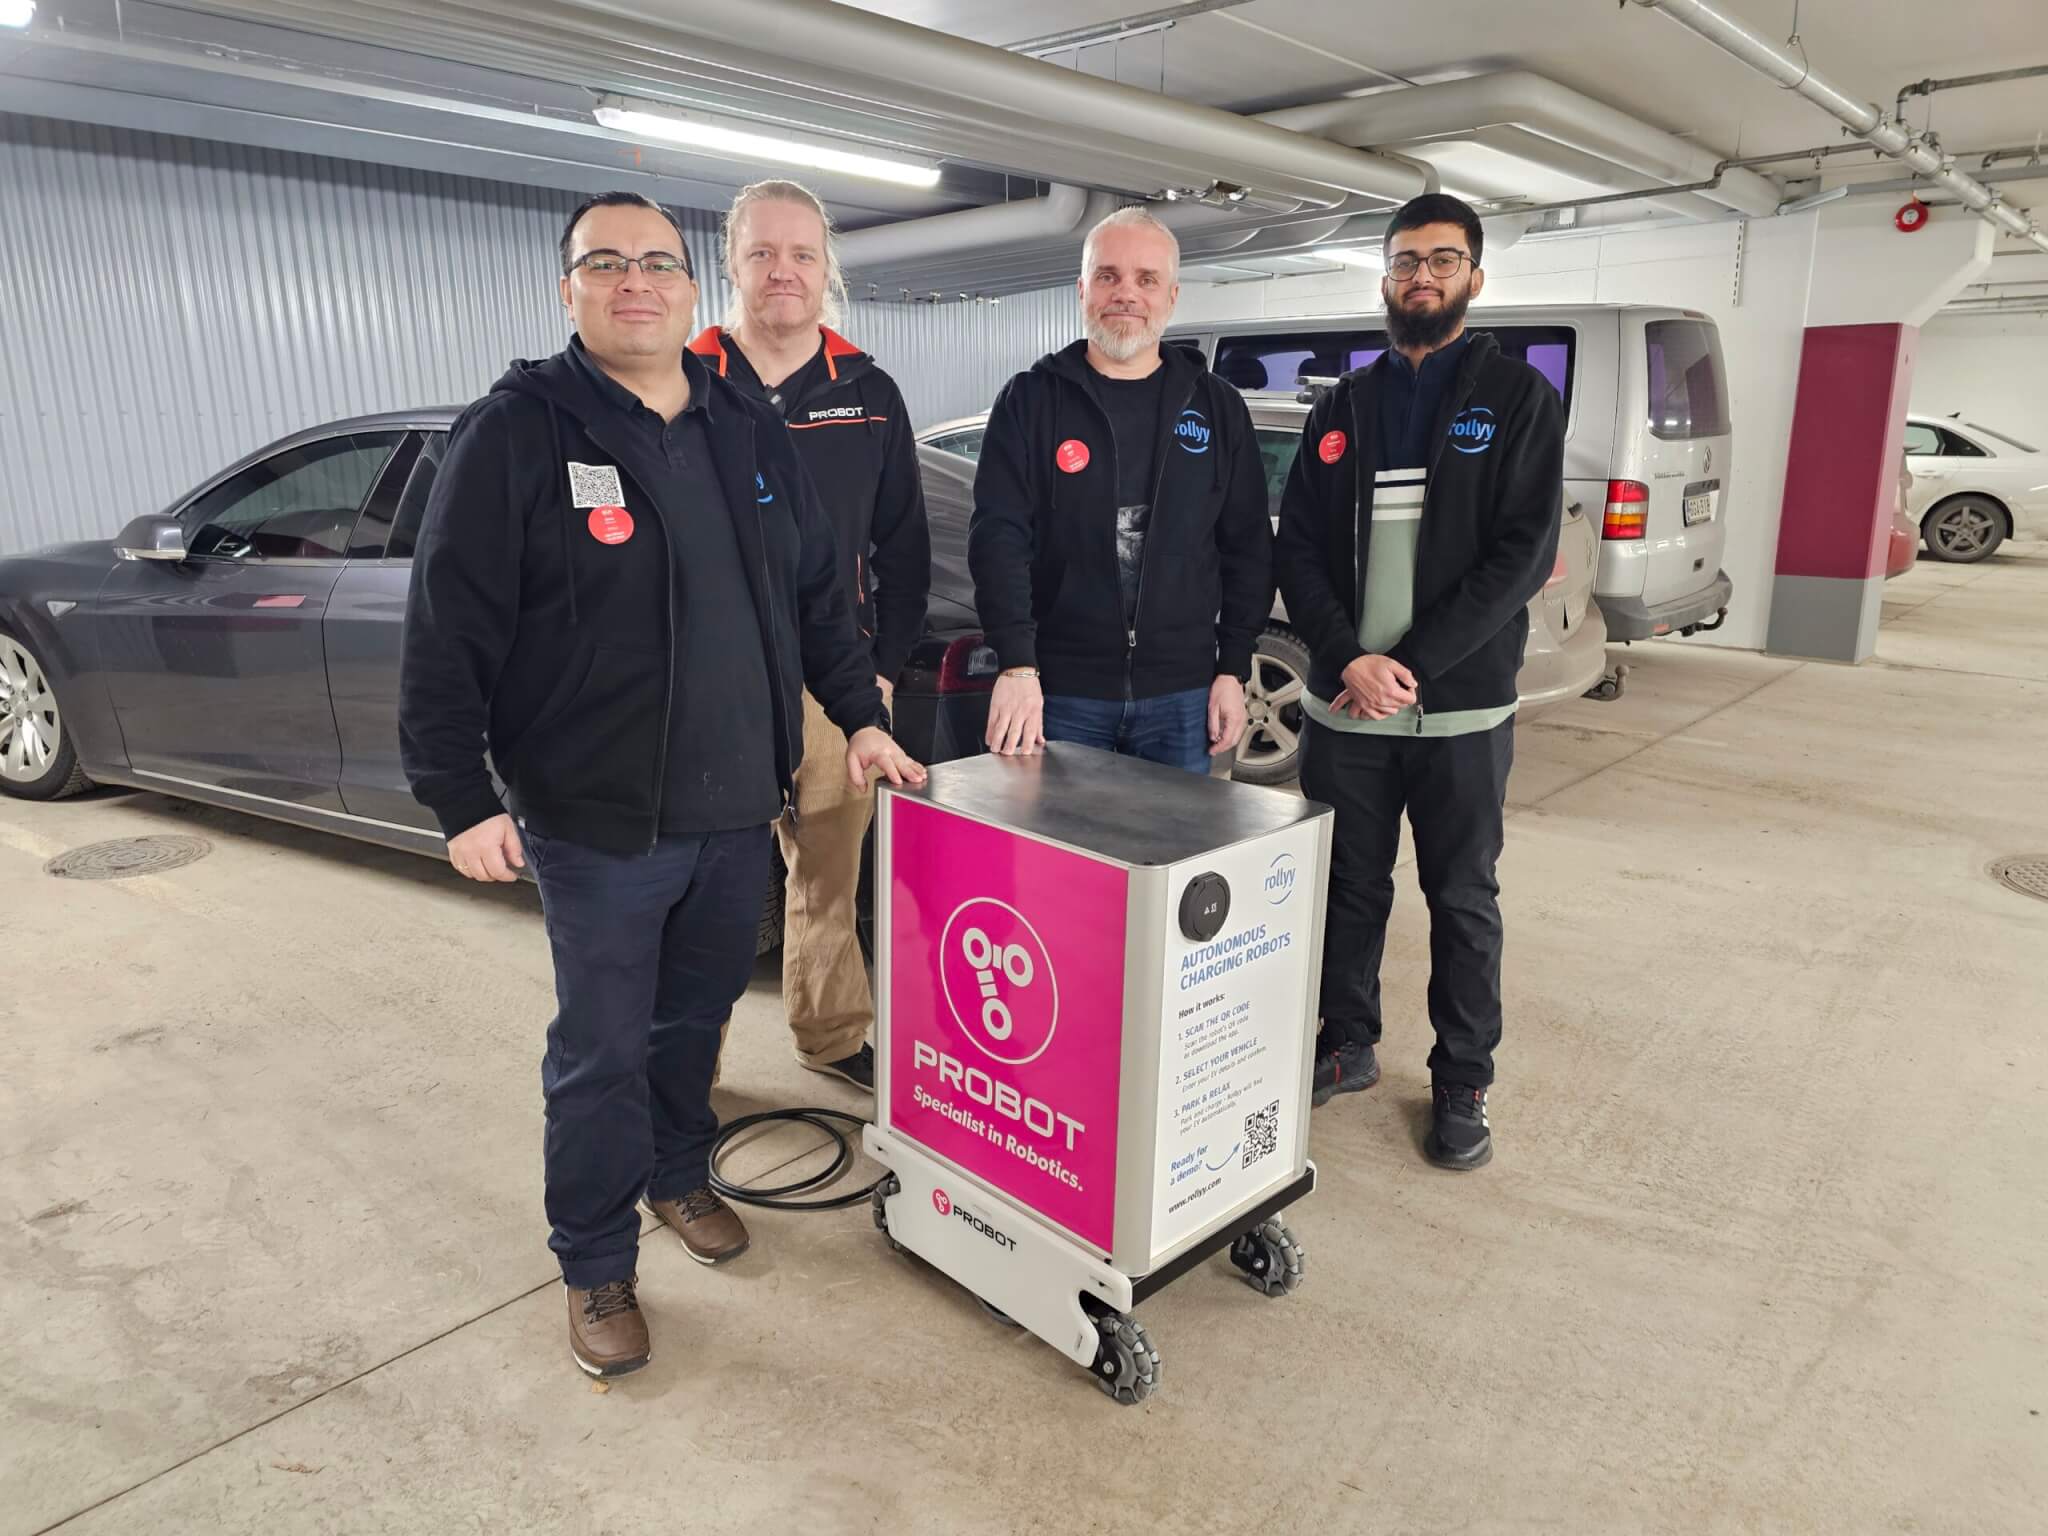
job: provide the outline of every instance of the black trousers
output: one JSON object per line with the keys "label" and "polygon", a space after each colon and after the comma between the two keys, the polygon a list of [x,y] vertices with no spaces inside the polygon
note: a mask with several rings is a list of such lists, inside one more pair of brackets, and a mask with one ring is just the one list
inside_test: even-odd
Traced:
{"label": "black trousers", "polygon": [[1501,978],[1503,935],[1496,870],[1504,839],[1504,797],[1513,755],[1513,719],[1487,732],[1436,738],[1355,734],[1308,723],[1301,783],[1306,796],[1336,809],[1320,993],[1323,1026],[1319,1049],[1330,1049],[1347,1041],[1377,1045],[1383,1026],[1379,980],[1404,808],[1413,829],[1418,876],[1431,916],[1429,1011],[1437,1039],[1428,1063],[1434,1081],[1473,1087],[1489,1087],[1502,1027]]}

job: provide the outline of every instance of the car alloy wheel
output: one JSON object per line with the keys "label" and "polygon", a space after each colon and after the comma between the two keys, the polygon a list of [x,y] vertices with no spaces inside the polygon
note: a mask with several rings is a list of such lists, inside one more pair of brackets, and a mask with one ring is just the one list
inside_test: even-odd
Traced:
{"label": "car alloy wheel", "polygon": [[1247,724],[1232,766],[1232,777],[1238,781],[1264,785],[1285,783],[1298,776],[1309,660],[1307,649],[1291,631],[1273,625],[1262,632],[1256,643],[1246,690]]}
{"label": "car alloy wheel", "polygon": [[46,778],[63,749],[63,727],[57,699],[38,660],[11,636],[0,635],[0,776],[15,784],[34,784]]}
{"label": "car alloy wheel", "polygon": [[1925,529],[1925,537],[1930,550],[1940,559],[1955,563],[1974,563],[1987,557],[2003,542],[2004,530],[2002,518],[1996,506],[1976,497],[1962,497],[1945,504],[1929,517]]}

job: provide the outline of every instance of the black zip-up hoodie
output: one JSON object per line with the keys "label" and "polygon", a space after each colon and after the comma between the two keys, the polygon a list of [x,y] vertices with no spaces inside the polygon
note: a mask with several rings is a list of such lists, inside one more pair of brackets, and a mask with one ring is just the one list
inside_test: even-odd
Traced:
{"label": "black zip-up hoodie", "polygon": [[[894,380],[867,354],[831,330],[821,327],[823,363],[798,397],[785,392],[780,410],[839,534],[858,626],[872,644],[876,674],[895,680],[923,632],[931,577],[931,545],[916,448],[907,410]],[[690,349],[730,383],[756,379],[743,355],[736,369],[727,352],[740,350],[720,326],[711,326],[690,342]]]}
{"label": "black zip-up hoodie", "polygon": [[[1432,429],[1414,582],[1414,616],[1408,634],[1386,653],[1414,673],[1422,712],[1491,708],[1514,703],[1528,625],[1526,607],[1552,573],[1557,551],[1562,490],[1563,422],[1557,392],[1537,370],[1501,355],[1494,337],[1475,332]],[[1311,647],[1311,690],[1327,700],[1342,689],[1342,670],[1365,652],[1357,641],[1379,448],[1379,389],[1391,365],[1388,353],[1366,368],[1347,373],[1312,406],[1283,497],[1276,548],[1279,583],[1290,621]]]}
{"label": "black zip-up hoodie", "polygon": [[1268,620],[1273,596],[1271,537],[1263,465],[1243,396],[1208,371],[1199,353],[1176,345],[1162,348],[1164,376],[1150,521],[1143,547],[1134,623],[1127,629],[1116,542],[1119,467],[1111,423],[1092,388],[1086,341],[1078,341],[1009,380],[995,402],[981,445],[967,547],[979,618],[1004,667],[1038,666],[1046,694],[1110,699],[1143,698],[1209,686],[1218,675],[1249,676],[1254,639]]}
{"label": "black zip-up hoodie", "polygon": [[[654,497],[632,479],[630,424],[566,353],[538,362],[519,361],[456,421],[425,512],[409,592],[400,687],[400,758],[416,795],[451,837],[503,812],[489,772],[494,763],[516,812],[550,835],[615,853],[649,851],[657,840],[675,668],[672,555]],[[887,723],[867,646],[858,636],[838,569],[836,540],[778,414],[692,363],[693,387],[708,390],[706,433],[747,576],[769,674],[776,774],[786,803],[802,752],[801,687],[808,686],[843,732]],[[599,538],[588,501],[573,488],[569,464],[616,470],[637,535],[618,543]]]}

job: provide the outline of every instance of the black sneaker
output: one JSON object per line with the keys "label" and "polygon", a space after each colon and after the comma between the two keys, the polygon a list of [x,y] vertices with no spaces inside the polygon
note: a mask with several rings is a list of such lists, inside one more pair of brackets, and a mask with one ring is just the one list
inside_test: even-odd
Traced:
{"label": "black sneaker", "polygon": [[1441,1083],[1433,1085],[1434,1120],[1424,1144],[1425,1157],[1436,1166],[1461,1171],[1476,1169],[1488,1163],[1493,1155],[1486,1109],[1487,1089]]}
{"label": "black sneaker", "polygon": [[1379,1082],[1381,1071],[1373,1046],[1346,1042],[1329,1051],[1320,1052],[1315,1059],[1312,1083],[1312,1105],[1319,1108],[1337,1093],[1362,1091]]}
{"label": "black sneaker", "polygon": [[808,1070],[835,1076],[872,1094],[875,1087],[873,1048],[864,1043],[855,1053],[839,1060],[815,1066],[805,1064]]}

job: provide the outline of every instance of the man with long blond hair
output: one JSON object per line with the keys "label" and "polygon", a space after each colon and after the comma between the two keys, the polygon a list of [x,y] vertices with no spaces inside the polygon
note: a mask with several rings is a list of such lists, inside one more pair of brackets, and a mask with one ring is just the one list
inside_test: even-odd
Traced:
{"label": "man with long blond hair", "polygon": [[[734,295],[725,326],[705,329],[690,346],[717,374],[765,402],[783,417],[840,539],[842,578],[885,700],[923,628],[930,577],[930,543],[914,439],[901,393],[883,369],[835,330],[844,297],[828,214],[816,196],[795,182],[772,179],[743,188],[725,219],[723,254]],[[872,995],[856,931],[855,900],[863,842],[873,802],[824,765],[844,755],[844,738],[815,700],[806,694],[803,727],[808,768],[799,774],[792,810],[775,825],[787,869],[783,995],[799,1063],[873,1091],[873,1054],[866,1038],[875,1016]]]}

